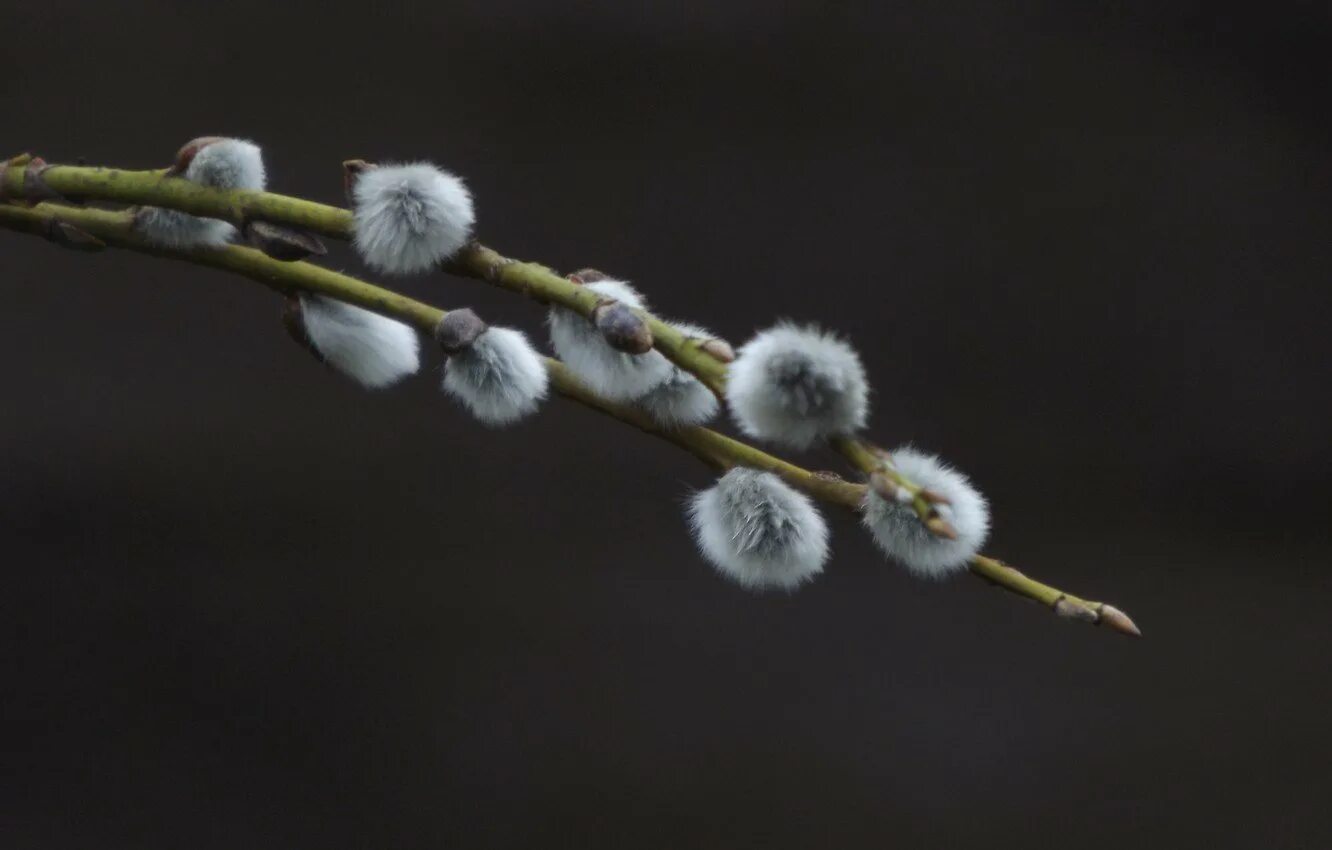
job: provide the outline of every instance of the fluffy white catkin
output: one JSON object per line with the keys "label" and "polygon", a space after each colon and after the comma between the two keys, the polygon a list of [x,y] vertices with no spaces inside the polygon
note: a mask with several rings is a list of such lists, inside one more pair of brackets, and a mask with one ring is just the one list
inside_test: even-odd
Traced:
{"label": "fluffy white catkin", "polygon": [[[659,424],[666,427],[700,425],[714,417],[719,406],[716,395],[691,374],[672,363],[667,378],[636,401]],[[683,323],[672,323],[673,327],[689,337],[709,339],[715,335],[700,327]]]}
{"label": "fluffy white catkin", "polygon": [[521,332],[508,328],[491,326],[487,329],[464,350],[450,356],[444,367],[443,389],[463,404],[477,419],[489,425],[500,426],[514,422],[535,411],[548,392],[548,374],[543,360]]}
{"label": "fluffy white catkin", "polygon": [[[219,138],[201,146],[194,154],[181,176],[200,185],[223,189],[262,190],[266,184],[266,174],[260,148],[251,142],[237,139]],[[234,237],[235,229],[231,224],[217,219],[201,218],[178,211],[154,207],[144,207],[138,212],[135,225],[148,239],[163,246],[177,248],[224,245]]]}
{"label": "fluffy white catkin", "polygon": [[367,265],[376,270],[396,274],[410,274],[428,271],[463,247],[470,237],[475,218],[471,194],[459,178],[428,163],[422,162],[402,165],[388,165],[367,169],[358,175],[352,189],[354,246]]}
{"label": "fluffy white catkin", "polygon": [[[564,307],[552,307],[548,316],[551,343],[556,353],[576,375],[597,394],[614,401],[630,401],[640,398],[670,377],[674,365],[655,349],[639,355],[627,354],[610,346],[593,323],[581,315]],[[646,309],[642,296],[626,282],[606,279],[586,284],[586,288],[606,297],[615,299],[633,308]]]}
{"label": "fluffy white catkin", "polygon": [[864,426],[868,409],[868,382],[858,355],[844,340],[816,328],[783,323],[761,332],[739,349],[735,362],[731,363],[725,397],[736,420],[744,434],[794,448],[805,448],[822,439],[856,431]]}
{"label": "fluffy white catkin", "polygon": [[940,578],[965,569],[968,561],[984,544],[989,528],[989,511],[987,501],[973,486],[965,475],[942,462],[938,457],[904,447],[891,453],[897,469],[916,484],[934,490],[948,499],[951,504],[938,506],[939,514],[952,525],[957,534],[956,541],[939,537],[926,528],[910,505],[884,499],[872,489],[868,490],[863,507],[863,521],[881,550],[920,577]]}
{"label": "fluffy white catkin", "polygon": [[688,508],[688,517],[697,544],[704,557],[725,577],[753,590],[780,589],[792,590],[820,573],[828,554],[828,531],[824,520],[808,497],[798,492],[771,473],[736,467],[721,477],[713,487],[694,494]]}
{"label": "fluffy white catkin", "polygon": [[318,295],[302,295],[300,299],[302,325],[309,341],[326,363],[367,388],[381,388],[395,383],[419,370],[419,341],[416,332],[407,325],[361,308]]}

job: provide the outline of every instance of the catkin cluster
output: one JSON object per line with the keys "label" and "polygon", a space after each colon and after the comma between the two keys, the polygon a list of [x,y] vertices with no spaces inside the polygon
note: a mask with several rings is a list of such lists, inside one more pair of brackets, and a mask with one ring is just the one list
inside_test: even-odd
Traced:
{"label": "catkin cluster", "polygon": [[[695,376],[653,348],[642,318],[648,308],[645,297],[626,281],[587,269],[569,277],[597,297],[590,316],[554,305],[547,317],[550,344],[554,352],[587,387],[605,399],[638,407],[662,429],[705,424],[719,414],[722,400],[739,430],[750,437],[797,450],[857,435],[868,421],[870,388],[862,361],[844,338],[819,328],[784,322],[760,332],[736,350],[695,324],[668,322],[674,330],[728,362],[723,400]],[[814,501],[771,472],[735,467],[687,501],[687,520],[701,554],[720,574],[751,590],[794,589],[821,573],[829,554],[828,527]],[[867,489],[861,519],[880,550],[914,574],[935,579],[964,569],[985,541],[989,526],[988,504],[964,475],[931,455],[907,447],[882,455],[886,478]],[[353,246],[368,268],[400,275],[426,273],[447,262],[471,241],[475,220],[472,196],[460,178],[425,162],[396,165],[361,164],[349,173],[348,197],[353,209]],[[502,427],[534,414],[549,392],[549,376],[544,358],[521,330],[488,325],[470,309],[450,311],[436,328],[435,341],[444,355],[441,390],[482,423]],[[421,370],[418,333],[401,322],[322,295],[300,294],[288,300],[284,317],[290,334],[325,364],[369,390],[388,387]],[[204,185],[227,189],[263,189],[266,175],[259,147],[245,141],[207,136],[183,146],[170,173]],[[138,211],[134,225],[148,240],[171,247],[220,245],[237,238],[274,238],[260,231],[242,233],[226,222],[146,206]],[[923,493],[950,533],[942,535],[923,522],[915,504]]]}

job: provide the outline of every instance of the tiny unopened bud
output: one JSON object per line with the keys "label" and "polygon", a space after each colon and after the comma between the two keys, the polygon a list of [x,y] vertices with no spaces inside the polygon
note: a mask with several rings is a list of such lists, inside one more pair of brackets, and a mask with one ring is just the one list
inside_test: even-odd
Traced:
{"label": "tiny unopened bud", "polygon": [[574,272],[567,276],[570,281],[579,285],[584,285],[609,279],[609,276],[598,270],[589,268],[585,268]]}
{"label": "tiny unopened bud", "polygon": [[1084,622],[1095,623],[1098,619],[1096,611],[1085,605],[1073,602],[1066,597],[1060,597],[1053,606],[1055,613],[1060,617]]}
{"label": "tiny unopened bud", "polygon": [[462,308],[448,312],[435,328],[435,337],[440,346],[446,353],[453,355],[468,349],[489,327],[471,308]]}
{"label": "tiny unopened bud", "polygon": [[52,220],[49,224],[45,235],[48,240],[62,247],[73,250],[87,252],[96,252],[106,248],[106,244],[91,234],[63,221]]}
{"label": "tiny unopened bud", "polygon": [[720,362],[725,363],[731,363],[737,358],[734,350],[730,343],[723,339],[713,338],[705,341],[698,348]]}
{"label": "tiny unopened bud", "polygon": [[361,159],[351,159],[343,162],[343,185],[346,198],[349,204],[354,204],[354,187],[361,174],[378,166]]}
{"label": "tiny unopened bud", "polygon": [[1122,611],[1108,604],[1102,604],[1099,609],[1099,623],[1121,633],[1136,637],[1142,637],[1141,632],[1133,621]]}
{"label": "tiny unopened bud", "polygon": [[282,261],[296,261],[312,255],[321,256],[327,254],[327,250],[322,242],[311,233],[264,221],[247,221],[243,228],[243,232],[248,242],[269,256]]}
{"label": "tiny unopened bud", "polygon": [[592,314],[594,324],[612,348],[630,354],[642,354],[651,350],[653,343],[653,336],[645,321],[626,305],[614,300],[607,300],[597,305]]}

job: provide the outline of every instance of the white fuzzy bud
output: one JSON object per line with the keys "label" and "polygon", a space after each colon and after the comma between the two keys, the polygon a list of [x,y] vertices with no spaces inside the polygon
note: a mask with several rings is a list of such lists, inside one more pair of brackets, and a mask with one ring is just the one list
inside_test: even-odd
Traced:
{"label": "white fuzzy bud", "polygon": [[770,473],[738,467],[727,472],[712,487],[693,495],[687,512],[700,552],[722,575],[749,589],[762,590],[777,588],[791,590],[820,573],[828,554],[828,531],[825,522],[809,498]]}
{"label": "white fuzzy bud", "polygon": [[984,543],[989,529],[989,510],[986,500],[973,486],[965,475],[942,462],[938,457],[905,447],[892,452],[895,467],[909,480],[944,497],[947,501],[936,506],[940,516],[950,524],[956,533],[956,539],[941,537],[927,529],[909,503],[886,500],[872,489],[868,489],[863,506],[863,521],[881,550],[920,577],[940,578],[965,569],[969,559],[976,554]]}
{"label": "white fuzzy bud", "polygon": [[419,370],[419,342],[417,333],[407,325],[361,308],[319,295],[302,294],[300,298],[300,321],[309,344],[326,363],[367,388],[373,389],[388,386]]}
{"label": "white fuzzy bud", "polygon": [[854,432],[864,426],[868,410],[868,383],[859,357],[851,347],[835,335],[813,328],[783,323],[758,334],[739,350],[736,360],[730,365],[726,396],[735,419],[745,434],[793,448],[805,448],[825,438]]}
{"label": "white fuzzy bud", "polygon": [[[261,149],[250,141],[227,138],[203,138],[192,141],[182,148],[173,171],[183,178],[207,187],[223,189],[263,190],[266,184],[266,175]],[[174,210],[145,206],[137,212],[135,228],[154,243],[173,248],[224,245],[234,237],[236,230],[230,223],[217,219],[198,217]]]}
{"label": "white fuzzy bud", "polygon": [[358,172],[351,191],[354,208],[353,235],[354,246],[367,265],[376,270],[396,274],[410,274],[428,271],[463,247],[470,238],[475,218],[471,195],[459,178],[427,162],[366,168]]}
{"label": "white fuzzy bud", "polygon": [[[636,401],[658,424],[667,427],[674,427],[698,425],[709,421],[717,412],[718,402],[715,394],[691,374],[672,363],[666,379]],[[688,337],[703,339],[712,339],[714,335],[702,328],[684,323],[672,323],[673,327]]]}
{"label": "white fuzzy bud", "polygon": [[492,326],[486,329],[466,347],[450,356],[444,367],[443,389],[463,404],[477,419],[489,425],[500,426],[514,422],[532,413],[547,395],[549,378],[544,362],[523,333],[513,329]]}
{"label": "white fuzzy bud", "polygon": [[[613,348],[594,324],[578,313],[563,307],[552,307],[548,317],[552,345],[556,353],[577,376],[601,397],[616,401],[630,401],[641,397],[666,380],[671,375],[672,363],[654,349],[641,354],[629,354]],[[641,295],[627,283],[612,279],[604,279],[585,284],[587,289],[636,309],[646,309]]]}

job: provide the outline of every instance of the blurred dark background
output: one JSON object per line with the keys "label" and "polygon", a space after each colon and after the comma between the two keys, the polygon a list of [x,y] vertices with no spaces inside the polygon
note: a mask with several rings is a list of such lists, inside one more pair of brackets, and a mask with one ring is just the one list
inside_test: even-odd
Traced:
{"label": "blurred dark background", "polygon": [[[883,561],[848,516],[833,517],[837,553],[825,577],[794,596],[751,596],[714,576],[693,551],[679,507],[708,473],[676,450],[565,402],[510,431],[487,432],[441,397],[435,370],[386,394],[367,394],[323,369],[286,340],[273,294],[234,277],[128,253],[80,256],[0,232],[0,353],[9,364],[0,421],[1,674],[0,843],[7,848],[766,847],[1329,847],[1328,446],[1332,20],[1327,4],[976,2],[601,3],[286,4],[32,3],[6,17],[0,151],[139,168],[163,166],[184,139],[219,132],[264,143],[274,190],[340,203],[340,160],[428,157],[465,176],[477,195],[482,237],[501,251],[568,269],[594,264],[640,283],[663,314],[701,321],[737,342],[781,316],[818,320],[853,336],[876,379],[875,437],[939,450],[978,480],[996,506],[991,552],[1062,588],[1121,605],[1145,630],[1142,642],[1067,623],[971,578],[924,585]],[[421,298],[538,331],[539,309],[477,283],[434,276],[399,283]],[[333,266],[360,268],[339,248]]]}

